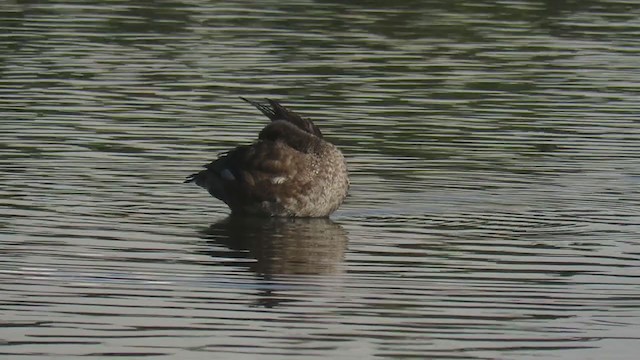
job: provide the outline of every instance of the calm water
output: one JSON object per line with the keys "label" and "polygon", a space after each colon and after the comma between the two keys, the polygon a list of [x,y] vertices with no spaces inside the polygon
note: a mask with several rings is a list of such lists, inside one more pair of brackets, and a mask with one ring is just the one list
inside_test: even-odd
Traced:
{"label": "calm water", "polygon": [[[636,359],[640,346],[640,10],[638,1],[405,1],[393,6],[387,1],[245,2],[157,1],[135,7],[124,1],[3,1],[0,8],[0,314],[0,356],[9,359],[77,358],[242,359],[324,358],[331,359]],[[181,180],[222,151],[253,139],[266,120],[237,97],[273,97],[315,120],[327,136],[345,151],[353,180],[349,199],[331,220],[247,221],[228,219],[225,205]]]}

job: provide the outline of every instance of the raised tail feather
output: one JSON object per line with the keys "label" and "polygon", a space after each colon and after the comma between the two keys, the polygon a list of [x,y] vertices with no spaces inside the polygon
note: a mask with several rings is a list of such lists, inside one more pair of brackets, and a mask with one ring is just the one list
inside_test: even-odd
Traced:
{"label": "raised tail feather", "polygon": [[239,97],[243,100],[254,106],[272,121],[276,121],[281,120],[289,122],[304,131],[313,134],[322,139],[322,134],[318,127],[310,120],[302,117],[296,113],[283,106],[275,100],[269,99],[265,99],[269,104],[270,106],[265,105],[252,100],[247,99],[243,97]]}
{"label": "raised tail feather", "polygon": [[[267,106],[256,101],[250,100],[243,97],[240,97],[242,100],[252,105],[258,109],[259,110],[272,121],[278,120],[279,116],[278,115],[273,108]],[[271,105],[272,100],[268,99],[264,99],[267,100]]]}

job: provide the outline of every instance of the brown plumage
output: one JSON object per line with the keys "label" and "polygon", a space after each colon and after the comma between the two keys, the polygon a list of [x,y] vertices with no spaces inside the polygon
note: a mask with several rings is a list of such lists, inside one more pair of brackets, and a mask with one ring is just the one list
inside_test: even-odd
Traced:
{"label": "brown plumage", "polygon": [[185,182],[193,182],[227,204],[234,215],[274,216],[293,217],[326,217],[338,208],[346,196],[349,185],[346,164],[342,153],[332,144],[324,140],[319,128],[310,120],[302,117],[273,100],[267,99],[269,106],[241,98],[257,108],[272,121],[260,133],[257,141],[249,145],[240,146],[220,155],[216,160],[205,166],[206,170],[190,175]]}

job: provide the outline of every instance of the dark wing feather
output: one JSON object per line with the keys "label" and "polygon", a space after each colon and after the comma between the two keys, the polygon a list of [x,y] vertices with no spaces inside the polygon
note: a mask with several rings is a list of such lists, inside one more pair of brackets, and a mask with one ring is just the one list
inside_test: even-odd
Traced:
{"label": "dark wing feather", "polygon": [[[206,169],[198,173],[190,175],[185,182],[194,182],[199,186],[208,190],[210,194],[228,204],[232,209],[241,204],[247,204],[258,203],[262,201],[273,201],[277,197],[287,198],[292,197],[294,192],[299,191],[306,186],[309,179],[295,175],[302,169],[307,161],[302,153],[293,151],[282,143],[269,141],[259,141],[250,145],[241,146],[222,154],[216,160],[204,166]],[[272,180],[277,176],[287,180],[287,186],[282,186]]]}

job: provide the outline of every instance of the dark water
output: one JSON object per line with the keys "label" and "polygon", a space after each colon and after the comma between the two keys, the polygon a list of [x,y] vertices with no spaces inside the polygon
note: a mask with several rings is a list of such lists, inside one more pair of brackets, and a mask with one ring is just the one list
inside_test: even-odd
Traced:
{"label": "dark water", "polygon": [[[7,359],[80,358],[252,359],[313,358],[344,359],[636,359],[640,344],[640,5],[635,1],[465,1],[269,2],[211,2],[193,1],[120,2],[4,1],[0,6],[0,356]],[[273,220],[260,222],[227,219],[228,209],[196,187],[181,183],[183,178],[227,148],[252,140],[266,121],[237,97],[273,97],[313,119],[348,158],[352,181],[350,198],[330,220]]]}

